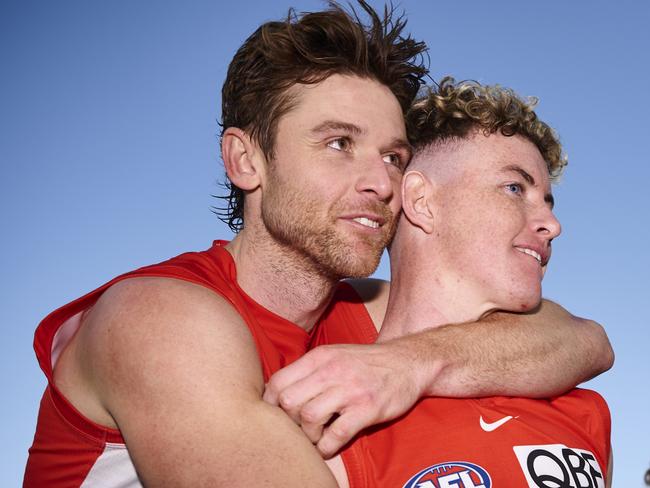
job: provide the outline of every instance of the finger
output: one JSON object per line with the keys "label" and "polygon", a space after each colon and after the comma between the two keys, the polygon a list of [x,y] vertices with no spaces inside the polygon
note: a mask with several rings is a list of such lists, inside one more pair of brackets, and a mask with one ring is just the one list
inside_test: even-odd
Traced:
{"label": "finger", "polygon": [[308,377],[326,363],[328,359],[327,348],[323,347],[319,347],[310,351],[306,354],[289,365],[276,372],[269,380],[266,386],[263,397],[263,400],[274,405],[279,405],[279,394],[295,383]]}
{"label": "finger", "polygon": [[276,384],[271,382],[273,378],[273,376],[265,386],[264,392],[262,396],[263,401],[272,405],[279,406],[279,396],[280,390],[278,389]]}
{"label": "finger", "polygon": [[315,444],[319,441],[322,436],[323,431],[324,427],[324,423],[316,422],[313,423],[309,422],[304,422],[299,425],[304,433],[313,444]]}
{"label": "finger", "polygon": [[353,409],[344,412],[325,428],[322,436],[316,446],[323,458],[328,459],[338,452],[342,448],[362,429],[372,424],[372,420],[364,412],[365,409]]}
{"label": "finger", "polygon": [[324,375],[317,372],[307,377],[299,380],[279,392],[278,397],[278,404],[296,423],[301,424],[303,420],[301,414],[304,405],[323,394],[330,386]]}
{"label": "finger", "polygon": [[336,416],[346,404],[346,399],[345,390],[341,388],[330,388],[321,394],[315,397],[305,404],[303,406],[300,413],[301,427],[305,434],[313,443],[317,443],[322,437],[324,427]]}
{"label": "finger", "polygon": [[274,405],[279,405],[279,399],[280,393],[293,384],[309,376],[313,371],[313,363],[310,361],[306,361],[304,356],[293,363],[278,371],[272,375],[267,384],[263,396],[263,400]]}

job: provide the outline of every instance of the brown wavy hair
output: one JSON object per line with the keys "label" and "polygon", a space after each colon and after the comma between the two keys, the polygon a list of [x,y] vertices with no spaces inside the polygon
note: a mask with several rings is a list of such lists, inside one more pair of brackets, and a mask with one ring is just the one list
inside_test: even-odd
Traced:
{"label": "brown wavy hair", "polygon": [[482,131],[485,136],[498,132],[506,136],[520,135],[534,143],[546,162],[551,178],[557,179],[568,162],[556,133],[549,125],[539,119],[534,110],[539,100],[533,97],[523,99],[512,90],[498,85],[486,86],[474,81],[457,82],[451,77],[444,77],[436,88],[427,88],[425,94],[416,100],[407,115],[407,129],[415,152],[429,146],[445,140],[466,138],[473,131]]}
{"label": "brown wavy hair", "polygon": [[[298,14],[290,8],[286,20],[264,23],[242,44],[230,64],[222,91],[222,107],[221,132],[230,127],[237,127],[246,131],[258,144],[269,161],[273,158],[276,129],[279,119],[290,110],[295,102],[289,91],[294,84],[312,84],[320,82],[334,74],[354,75],[375,80],[387,86],[396,97],[405,114],[415,98],[428,71],[425,44],[402,34],[406,21],[402,13],[397,15],[392,5],[385,6],[382,17],[363,0],[356,0],[369,18],[369,24],[364,24],[353,7],[347,11],[335,2],[329,2],[329,8],[324,11]],[[229,194],[220,198],[227,202],[226,208],[214,208],[215,213],[236,233],[244,226],[244,192],[227,180],[225,186]]]}

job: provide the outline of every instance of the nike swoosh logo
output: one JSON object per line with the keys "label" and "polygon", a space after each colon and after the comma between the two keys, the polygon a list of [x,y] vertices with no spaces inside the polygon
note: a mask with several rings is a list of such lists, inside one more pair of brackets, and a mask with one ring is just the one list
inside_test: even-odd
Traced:
{"label": "nike swoosh logo", "polygon": [[488,423],[480,415],[480,425],[483,430],[487,432],[491,432],[502,426],[504,424],[512,419],[518,417],[507,416],[501,419],[494,422]]}

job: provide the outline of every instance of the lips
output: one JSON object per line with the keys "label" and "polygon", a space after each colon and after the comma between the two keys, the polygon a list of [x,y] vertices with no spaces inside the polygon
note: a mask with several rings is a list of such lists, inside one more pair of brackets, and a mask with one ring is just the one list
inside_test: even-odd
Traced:
{"label": "lips", "polygon": [[515,249],[536,259],[538,263],[542,266],[546,266],[550,257],[550,250],[548,247],[544,249],[536,246],[520,245],[515,247]]}
{"label": "lips", "polygon": [[367,200],[363,202],[357,202],[339,201],[333,209],[333,214],[337,215],[337,219],[344,221],[353,226],[359,232],[365,233],[369,235],[378,234],[392,236],[396,222],[397,215],[392,210],[390,206],[385,202],[373,200]]}
{"label": "lips", "polygon": [[374,220],[367,217],[356,217],[352,219],[352,220],[360,224],[370,228],[375,229],[379,228],[381,225],[378,220]]}
{"label": "lips", "polygon": [[373,205],[372,208],[366,208],[342,212],[338,218],[352,222],[356,225],[361,226],[369,230],[378,230],[393,221],[393,214],[390,209],[386,206]]}

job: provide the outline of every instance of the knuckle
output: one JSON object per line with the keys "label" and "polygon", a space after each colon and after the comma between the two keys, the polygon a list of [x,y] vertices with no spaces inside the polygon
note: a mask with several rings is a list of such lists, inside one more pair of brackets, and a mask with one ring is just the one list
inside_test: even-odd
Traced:
{"label": "knuckle", "polygon": [[335,422],[328,430],[328,432],[333,439],[340,442],[344,442],[350,438],[352,434],[352,431],[348,425],[341,422]]}
{"label": "knuckle", "polygon": [[355,379],[348,384],[345,391],[354,403],[368,405],[374,404],[378,398],[376,391],[367,383],[355,378]]}
{"label": "knuckle", "polygon": [[285,410],[290,409],[294,407],[294,398],[289,394],[285,392],[281,392],[278,398],[280,406]]}
{"label": "knuckle", "polygon": [[317,364],[324,361],[328,356],[328,346],[319,346],[314,349],[308,353],[306,357],[311,361],[313,365]]}
{"label": "knuckle", "polygon": [[357,397],[358,403],[363,405],[367,407],[374,407],[378,401],[377,396],[374,391],[366,390],[362,390]]}
{"label": "knuckle", "polygon": [[318,382],[322,384],[330,384],[334,381],[340,379],[342,373],[336,365],[329,364],[325,367],[322,367],[317,370],[314,375],[314,379]]}
{"label": "knuckle", "polygon": [[340,375],[344,376],[348,378],[354,378],[357,372],[354,368],[350,367],[353,366],[347,362],[345,358],[341,356],[337,356],[330,359],[327,365],[327,370],[333,374]]}
{"label": "knuckle", "polygon": [[319,421],[319,416],[317,412],[312,408],[306,407],[301,410],[300,415],[302,421],[306,424],[315,424]]}

